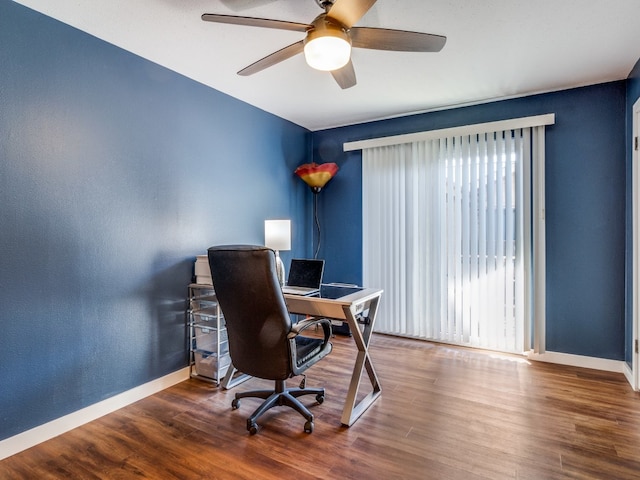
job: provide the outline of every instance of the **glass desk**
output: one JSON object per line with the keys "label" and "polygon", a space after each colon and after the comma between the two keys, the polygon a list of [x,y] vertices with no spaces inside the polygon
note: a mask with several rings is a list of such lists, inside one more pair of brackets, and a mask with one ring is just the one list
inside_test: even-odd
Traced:
{"label": "glass desk", "polygon": [[[378,305],[383,291],[380,289],[333,285],[322,285],[320,295],[312,296],[284,295],[289,313],[347,321],[358,350],[350,383],[341,419],[341,423],[346,426],[351,426],[381,394],[381,387],[370,357],[368,348],[375,321]],[[371,387],[371,391],[358,402],[357,397],[363,370],[366,370]]]}

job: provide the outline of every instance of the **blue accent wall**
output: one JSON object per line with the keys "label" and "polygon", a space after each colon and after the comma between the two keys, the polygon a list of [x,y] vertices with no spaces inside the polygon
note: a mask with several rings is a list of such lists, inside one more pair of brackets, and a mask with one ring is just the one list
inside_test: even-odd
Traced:
{"label": "blue accent wall", "polygon": [[320,256],[327,260],[326,281],[362,282],[362,223],[361,152],[342,152],[343,142],[549,113],[556,113],[556,125],[547,127],[546,144],[547,321],[545,346],[551,351],[620,360],[624,359],[625,345],[625,106],[625,81],[610,83],[558,92],[398,118],[314,132],[313,137],[314,160],[318,163],[337,162],[341,170],[319,196],[319,213],[323,235]]}
{"label": "blue accent wall", "polygon": [[283,252],[284,260],[310,254],[310,200],[303,185],[292,173],[296,166],[310,160],[311,132],[7,0],[0,0],[0,436],[1,440],[187,366],[185,299],[196,255],[216,243],[263,243],[263,220],[269,218],[293,219],[293,252]]}
{"label": "blue accent wall", "polygon": [[626,188],[626,218],[627,222],[626,241],[627,262],[626,281],[626,292],[625,359],[630,366],[633,358],[633,312],[632,308],[633,304],[633,288],[638,288],[633,286],[633,225],[632,218],[633,214],[632,195],[632,177],[633,119],[633,107],[635,103],[640,97],[640,58],[630,73],[627,80],[626,105],[626,135],[627,139],[626,144],[626,176],[628,180]]}

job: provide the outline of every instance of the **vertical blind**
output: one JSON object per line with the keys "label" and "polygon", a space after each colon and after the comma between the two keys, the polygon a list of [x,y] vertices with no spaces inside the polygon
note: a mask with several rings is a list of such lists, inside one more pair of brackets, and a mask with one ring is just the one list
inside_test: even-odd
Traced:
{"label": "vertical blind", "polygon": [[363,149],[363,279],[365,284],[380,286],[385,290],[376,331],[511,352],[522,352],[525,347],[525,325],[528,281],[525,277],[525,262],[530,262],[530,244],[525,237],[525,223],[530,220],[530,202],[524,198],[531,157],[531,128],[520,128],[483,133],[459,135]]}

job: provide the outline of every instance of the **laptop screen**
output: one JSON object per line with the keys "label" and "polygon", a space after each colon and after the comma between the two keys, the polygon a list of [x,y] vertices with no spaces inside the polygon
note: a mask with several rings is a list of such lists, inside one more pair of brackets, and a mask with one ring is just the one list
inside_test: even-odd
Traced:
{"label": "laptop screen", "polygon": [[308,259],[292,259],[289,272],[287,284],[289,286],[311,288],[320,288],[322,280],[324,265],[324,260]]}

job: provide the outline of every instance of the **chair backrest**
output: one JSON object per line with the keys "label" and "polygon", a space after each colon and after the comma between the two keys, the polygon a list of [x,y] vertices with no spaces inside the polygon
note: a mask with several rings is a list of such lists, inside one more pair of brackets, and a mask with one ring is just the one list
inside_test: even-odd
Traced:
{"label": "chair backrest", "polygon": [[274,251],[265,247],[246,245],[225,245],[208,248],[208,256],[214,289],[226,323],[229,343],[229,351],[234,367],[246,374],[257,377],[274,380],[283,380],[291,376],[291,370],[288,334],[291,329],[291,321],[277,275]]}

